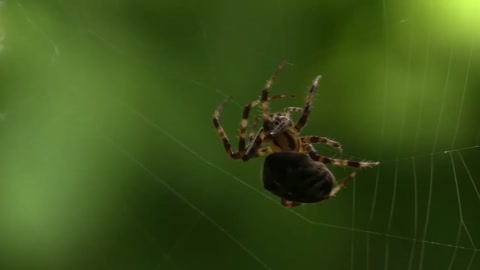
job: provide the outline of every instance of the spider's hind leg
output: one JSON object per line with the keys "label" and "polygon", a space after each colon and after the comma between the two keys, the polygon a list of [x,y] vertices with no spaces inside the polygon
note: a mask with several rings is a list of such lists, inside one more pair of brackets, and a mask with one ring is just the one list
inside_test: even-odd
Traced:
{"label": "spider's hind leg", "polygon": [[354,161],[338,159],[333,159],[326,157],[320,156],[315,150],[311,144],[308,144],[305,148],[309,155],[312,160],[320,162],[326,164],[331,164],[336,166],[347,167],[353,167],[357,169],[350,174],[349,177],[340,184],[339,184],[332,189],[329,195],[331,197],[335,196],[336,194],[350,182],[352,181],[362,168],[368,168],[377,166],[380,162],[362,161]]}
{"label": "spider's hind leg", "polygon": [[347,179],[342,182],[342,183],[337,185],[337,186],[332,189],[329,195],[331,197],[333,197],[343,188],[350,182],[353,180],[360,170],[361,169],[357,169],[350,174]]}

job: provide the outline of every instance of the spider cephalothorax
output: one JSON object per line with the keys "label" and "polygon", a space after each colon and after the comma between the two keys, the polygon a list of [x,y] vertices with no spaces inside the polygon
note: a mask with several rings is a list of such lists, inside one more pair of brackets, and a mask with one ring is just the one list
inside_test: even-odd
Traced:
{"label": "spider cephalothorax", "polygon": [[273,123],[270,128],[270,133],[268,134],[272,142],[271,146],[272,148],[272,152],[297,151],[300,151],[301,145],[298,139],[298,132],[295,130],[293,121],[290,117],[289,113],[280,113],[273,116],[271,123]]}
{"label": "spider cephalothorax", "polygon": [[[311,111],[311,107],[321,76],[317,76],[310,87],[304,107],[287,107],[277,113],[270,113],[269,100],[289,98],[294,95],[280,95],[269,97],[269,90],[273,81],[285,64],[281,64],[265,85],[260,100],[255,100],[244,107],[241,123],[238,152],[233,152],[229,140],[222,127],[219,119],[223,106],[228,100],[227,98],[220,104],[213,116],[213,123],[223,142],[225,150],[231,158],[246,161],[256,157],[268,156],[264,164],[263,179],[265,188],[281,198],[282,205],[289,207],[297,206],[306,203],[318,202],[329,198],[333,196],[358,173],[357,169],[342,184],[336,185],[335,177],[324,164],[330,164],[336,166],[360,168],[373,167],[379,164],[378,162],[360,161],[354,161],[330,158],[318,155],[312,144],[320,143],[328,145],[342,151],[341,144],[325,137],[313,136],[300,136],[300,132],[306,124]],[[257,119],[256,117],[247,141],[247,131],[249,115],[252,107],[261,106],[263,125],[256,133]],[[292,112],[298,112],[303,113],[295,124],[291,117]]]}
{"label": "spider cephalothorax", "polygon": [[290,118],[290,114],[288,113],[279,113],[275,114],[270,115],[271,122],[270,120],[270,128],[271,130],[270,135],[273,136],[282,132],[287,129],[291,129],[294,128],[294,123],[292,119]]}

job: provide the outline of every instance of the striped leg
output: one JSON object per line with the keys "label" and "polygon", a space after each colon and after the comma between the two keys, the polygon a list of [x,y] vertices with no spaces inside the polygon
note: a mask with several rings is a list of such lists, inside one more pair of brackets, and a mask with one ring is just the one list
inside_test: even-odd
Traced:
{"label": "striped leg", "polygon": [[269,94],[269,90],[274,80],[282,69],[283,69],[287,62],[283,62],[277,69],[271,77],[266,83],[262,92],[261,101],[262,112],[263,120],[263,129],[265,133],[268,137],[270,132],[270,128],[269,121],[270,123],[270,118],[269,113],[270,115],[269,106],[269,100],[268,96]]}
{"label": "striped leg", "polygon": [[214,113],[213,118],[213,123],[216,129],[218,134],[222,140],[225,150],[230,157],[234,159],[238,159],[241,158],[242,150],[240,148],[238,152],[233,152],[228,138],[220,122],[220,115],[224,105],[227,103],[229,98],[227,98],[219,105]]}
{"label": "striped leg", "polygon": [[303,114],[297,123],[295,127],[298,132],[304,127],[308,120],[309,115],[311,111],[311,105],[313,101],[314,96],[318,87],[319,81],[322,78],[319,74],[313,81],[306,99],[306,104],[303,111]]}
{"label": "striped leg", "polygon": [[332,189],[329,195],[331,197],[335,196],[336,194],[350,182],[353,180],[360,170],[361,169],[356,169],[358,170],[353,171],[346,180],[343,181],[343,182]]}
{"label": "striped leg", "polygon": [[341,144],[335,141],[329,139],[325,137],[313,136],[303,136],[305,137],[300,137],[301,142],[304,144],[314,144],[319,143],[326,144],[337,149],[339,152],[343,152]]}
{"label": "striped leg", "polygon": [[296,107],[287,107],[283,109],[284,114],[285,113],[296,112],[303,112],[304,108]]}
{"label": "striped leg", "polygon": [[271,77],[266,83],[264,87],[260,101],[261,102],[263,125],[263,130],[257,134],[257,135],[254,139],[250,144],[249,148],[246,150],[245,154],[242,158],[242,160],[247,161],[255,156],[259,148],[261,147],[265,140],[269,140],[270,134],[270,122],[269,99],[270,101],[269,94],[269,90],[273,82],[276,77],[286,64],[284,61],[277,69]]}
{"label": "striped leg", "polygon": [[380,164],[379,162],[363,161],[355,161],[338,159],[334,159],[326,157],[320,156],[315,150],[312,145],[308,144],[305,148],[312,160],[324,163],[325,164],[331,164],[337,166],[345,167],[364,168],[369,168],[374,167]]}

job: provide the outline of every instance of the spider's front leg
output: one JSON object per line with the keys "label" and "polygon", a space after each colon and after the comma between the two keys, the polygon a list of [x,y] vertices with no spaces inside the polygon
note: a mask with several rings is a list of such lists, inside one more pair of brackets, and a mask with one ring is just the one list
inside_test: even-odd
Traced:
{"label": "spider's front leg", "polygon": [[[288,63],[284,62],[277,69],[271,77],[266,83],[264,87],[260,101],[261,105],[263,122],[263,128],[257,135],[250,144],[248,148],[242,158],[242,160],[247,161],[252,158],[256,156],[260,148],[270,139],[271,127],[270,115],[269,104],[269,100],[274,98],[269,98],[269,90],[274,80],[279,73],[284,67]],[[286,96],[292,96],[291,94]]]}
{"label": "spider's front leg", "polygon": [[319,80],[321,79],[321,75],[318,75],[313,81],[308,94],[307,97],[305,106],[303,110],[303,113],[301,117],[298,121],[295,127],[295,128],[299,133],[301,130],[306,124],[311,111],[311,106],[313,102],[313,99],[319,84]]}
{"label": "spider's front leg", "polygon": [[266,83],[263,89],[261,99],[261,103],[263,122],[263,129],[267,137],[269,137],[271,129],[270,123],[270,119],[269,100],[269,91],[274,80],[287,63],[283,62],[277,69],[274,73]]}
{"label": "spider's front leg", "polygon": [[223,142],[224,148],[227,153],[231,158],[235,159],[239,159],[243,153],[243,150],[241,149],[240,148],[238,152],[234,152],[233,153],[232,148],[227,135],[226,134],[220,122],[220,116],[224,105],[228,102],[229,98],[226,98],[217,108],[214,113],[213,118],[213,123],[216,129],[218,134]]}

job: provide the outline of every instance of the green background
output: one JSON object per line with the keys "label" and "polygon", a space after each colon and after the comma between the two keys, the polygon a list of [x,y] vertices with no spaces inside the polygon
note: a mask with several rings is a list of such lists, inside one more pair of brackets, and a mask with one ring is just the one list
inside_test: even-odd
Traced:
{"label": "green background", "polygon": [[[474,1],[183,1],[0,1],[0,269],[476,269],[480,267],[480,238],[479,197],[480,111],[479,4]],[[226,96],[234,96],[222,115],[222,122],[235,148],[243,105],[258,98],[266,80],[283,60],[292,63],[282,71],[271,90],[272,94],[296,94],[294,99],[271,102],[273,112],[287,106],[302,106],[309,85],[317,74],[323,75],[305,135],[327,136],[343,143],[344,154],[339,154],[326,147],[316,147],[324,155],[352,159],[381,161],[380,167],[362,171],[354,182],[330,201],[292,209],[281,208],[278,198],[263,190],[260,175],[263,159],[241,162],[228,158],[211,122],[213,111]],[[349,169],[331,168],[339,180],[349,175]]]}

